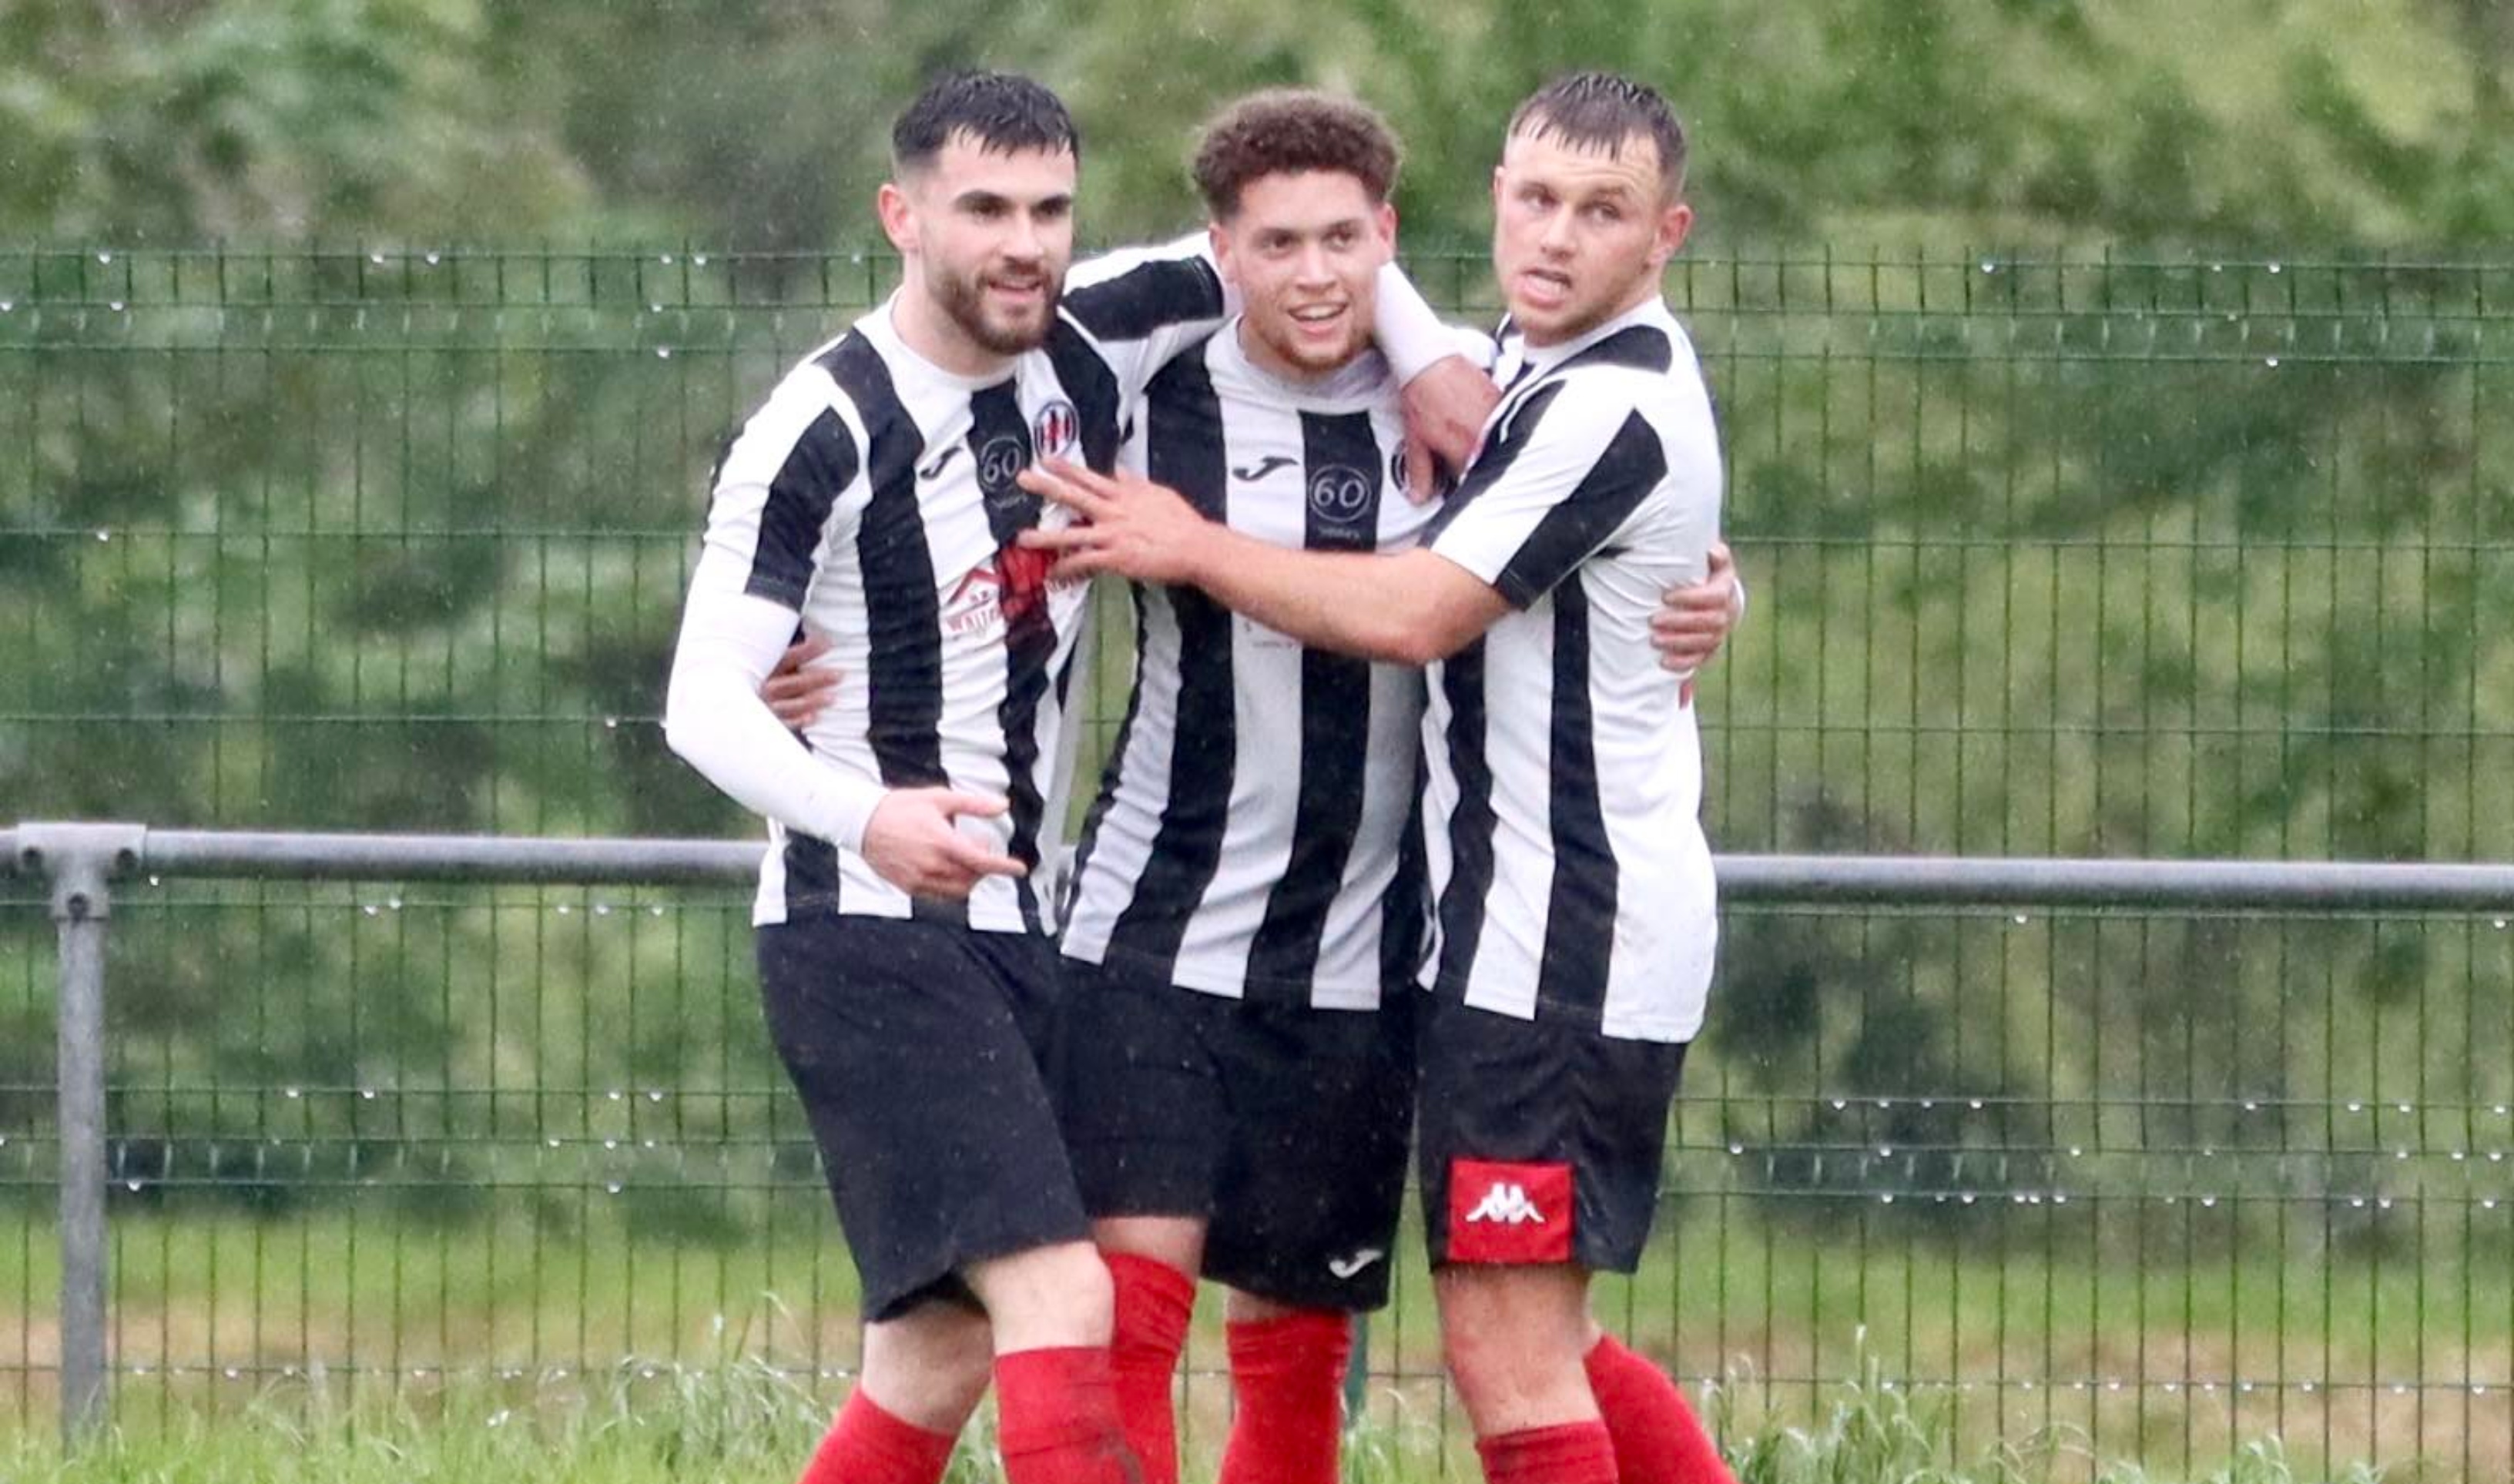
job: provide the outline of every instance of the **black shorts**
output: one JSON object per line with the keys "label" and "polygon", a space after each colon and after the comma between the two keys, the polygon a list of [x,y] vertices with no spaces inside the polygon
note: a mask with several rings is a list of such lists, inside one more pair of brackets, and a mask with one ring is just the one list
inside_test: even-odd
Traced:
{"label": "black shorts", "polygon": [[957,1273],[974,1262],[1089,1236],[1057,1129],[1043,1072],[1045,1045],[1062,982],[1053,945],[1043,938],[857,916],[818,916],[757,931],[757,956],[768,1028],[801,1097],[861,1283],[865,1317],[889,1320],[929,1298],[973,1302]]}
{"label": "black shorts", "polygon": [[1576,1263],[1592,1269],[1629,1273],[1637,1269],[1656,1206],[1669,1113],[1686,1050],[1684,1045],[1613,1038],[1563,1019],[1524,1021],[1427,994],[1417,1013],[1420,1067],[1419,1178],[1430,1261],[1443,1263]]}
{"label": "black shorts", "polygon": [[1059,1017],[1055,1083],[1066,1138],[1085,1208],[1093,1217],[1176,1216],[1207,1220],[1202,1276],[1264,1298],[1303,1307],[1363,1310],[1384,1306],[1402,1195],[1413,1086],[1410,1013],[1421,991],[1397,985],[1380,1011],[1322,1010],[1242,1000],[1154,983],[1069,958],[1067,995]]}

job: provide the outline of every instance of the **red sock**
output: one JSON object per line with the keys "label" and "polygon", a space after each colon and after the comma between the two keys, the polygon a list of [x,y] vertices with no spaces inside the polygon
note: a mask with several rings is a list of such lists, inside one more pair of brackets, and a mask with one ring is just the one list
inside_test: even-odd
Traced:
{"label": "red sock", "polygon": [[1116,1408],[1126,1440],[1142,1464],[1144,1484],[1176,1484],[1178,1469],[1172,1382],[1186,1340],[1196,1296],[1195,1279],[1172,1266],[1141,1255],[1103,1252],[1115,1288],[1115,1320],[1111,1351]]}
{"label": "red sock", "polygon": [[1125,1442],[1116,1408],[1108,1348],[1096,1345],[1042,1348],[996,1355],[993,1366],[998,1411],[997,1439],[1008,1484],[1140,1484],[1140,1469]]}
{"label": "red sock", "polygon": [[1618,1484],[1615,1445],[1602,1422],[1588,1422],[1531,1428],[1479,1439],[1476,1444],[1488,1484]]}
{"label": "red sock", "polygon": [[1586,1373],[1612,1439],[1618,1472],[1624,1484],[1736,1484],[1713,1441],[1671,1380],[1660,1368],[1608,1335],[1592,1347],[1585,1360]]}
{"label": "red sock", "polygon": [[859,1384],[850,1394],[802,1475],[798,1484],[937,1484],[943,1477],[954,1445],[954,1436],[912,1425],[884,1411]]}
{"label": "red sock", "polygon": [[1232,1321],[1226,1331],[1236,1408],[1220,1469],[1219,1484],[1334,1484],[1338,1478],[1342,1385],[1351,1346],[1352,1320],[1340,1311],[1305,1310],[1261,1321]]}

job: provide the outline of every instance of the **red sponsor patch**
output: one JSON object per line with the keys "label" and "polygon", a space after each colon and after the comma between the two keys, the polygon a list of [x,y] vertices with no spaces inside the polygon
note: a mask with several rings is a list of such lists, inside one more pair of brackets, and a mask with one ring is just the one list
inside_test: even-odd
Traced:
{"label": "red sponsor patch", "polygon": [[1571,1170],[1566,1163],[1506,1163],[1458,1158],[1451,1161],[1448,1184],[1446,1259],[1458,1263],[1566,1263],[1572,1259],[1573,1214]]}

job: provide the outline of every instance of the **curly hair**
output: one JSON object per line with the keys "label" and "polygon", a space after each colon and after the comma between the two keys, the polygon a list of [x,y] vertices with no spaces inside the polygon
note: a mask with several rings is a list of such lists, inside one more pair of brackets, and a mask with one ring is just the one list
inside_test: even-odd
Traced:
{"label": "curly hair", "polygon": [[1253,94],[1227,106],[1205,128],[1192,161],[1192,176],[1214,220],[1227,221],[1238,213],[1241,191],[1250,181],[1278,173],[1328,172],[1347,174],[1359,180],[1373,203],[1384,202],[1395,185],[1402,151],[1392,130],[1374,110],[1357,100],[1309,90],[1273,89]]}

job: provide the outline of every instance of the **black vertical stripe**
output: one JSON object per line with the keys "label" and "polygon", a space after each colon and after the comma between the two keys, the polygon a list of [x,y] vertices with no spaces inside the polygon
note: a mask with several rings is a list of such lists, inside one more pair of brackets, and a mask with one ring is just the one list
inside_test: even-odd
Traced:
{"label": "black vertical stripe", "polygon": [[1041,500],[1014,482],[1033,458],[1032,432],[1013,381],[1007,381],[973,394],[968,441],[991,532],[996,543],[996,598],[1005,622],[1006,688],[996,715],[1004,741],[1010,832],[1008,853],[1032,870],[1015,883],[1023,922],[1034,932],[1044,932],[1034,881],[1044,802],[1037,779],[1038,744],[1036,721],[1058,641],[1049,613],[1045,574],[1050,560],[1015,544],[1021,532],[1037,526]]}
{"label": "black vertical stripe", "polygon": [[1537,995],[1548,1007],[1573,1009],[1585,1023],[1595,1023],[1604,1007],[1619,888],[1618,866],[1606,832],[1599,787],[1590,684],[1590,608],[1585,586],[1575,578],[1555,588],[1550,728],[1549,815],[1554,867]]}
{"label": "black vertical stripe", "polygon": [[1668,465],[1659,434],[1637,410],[1630,413],[1577,486],[1542,516],[1494,580],[1495,589],[1522,610],[1566,578],[1593,553],[1604,544],[1665,477]]}
{"label": "black vertical stripe", "polygon": [[1427,868],[1422,832],[1424,824],[1420,785],[1421,764],[1418,757],[1408,776],[1406,793],[1411,802],[1399,844],[1397,870],[1381,905],[1380,973],[1383,989],[1393,991],[1410,987],[1421,970],[1429,913]]}
{"label": "black vertical stripe", "polygon": [[[857,556],[865,589],[868,630],[868,740],[884,785],[892,787],[945,786],[950,781],[942,760],[940,729],[944,696],[943,649],[937,582],[916,488],[915,468],[925,447],[922,435],[899,399],[889,369],[867,339],[850,335],[824,357],[823,363],[856,406],[867,429],[866,475],[870,497],[857,533]],[[912,910],[920,919],[966,923],[966,904],[916,899]]]}
{"label": "black vertical stripe", "polygon": [[[1248,994],[1258,999],[1269,985],[1295,991],[1294,1003],[1306,1003],[1331,905],[1339,894],[1364,800],[1371,693],[1370,665],[1364,661],[1305,648],[1301,660],[1301,746],[1296,809],[1286,870],[1272,890],[1248,959]],[[1365,552],[1375,546],[1385,467],[1368,413],[1300,415],[1303,447],[1305,549]]]}
{"label": "black vertical stripe", "polygon": [[1493,880],[1495,818],[1486,744],[1487,720],[1484,692],[1486,640],[1480,637],[1439,664],[1439,683],[1451,713],[1443,742],[1458,793],[1447,823],[1451,869],[1436,907],[1441,936],[1438,980],[1444,986],[1463,990],[1473,968]]}
{"label": "black vertical stripe", "polygon": [[815,556],[833,504],[859,471],[855,442],[834,410],[823,410],[798,436],[770,483],[760,516],[758,536],[745,591],[800,610],[815,571]]}
{"label": "black vertical stripe", "polygon": [[1081,881],[1089,868],[1103,820],[1116,797],[1125,762],[1138,720],[1143,695],[1143,657],[1148,637],[1147,593],[1142,583],[1128,583],[1135,620],[1133,670],[1126,708],[1104,765],[1098,792],[1084,820],[1072,878],[1077,900]]}
{"label": "black vertical stripe", "polygon": [[1526,449],[1535,429],[1561,389],[1560,381],[1543,384],[1528,394],[1520,406],[1508,413],[1469,467],[1459,485],[1425,527],[1421,542],[1428,547],[1464,509],[1504,475]]}
{"label": "black vertical stripe", "polygon": [[1057,380],[1075,403],[1083,461],[1089,468],[1106,473],[1114,468],[1119,441],[1119,417],[1124,393],[1106,362],[1081,334],[1061,319],[1051,331],[1045,347]]}
{"label": "black vertical stripe", "polygon": [[[1196,588],[1171,587],[1164,590],[1180,630],[1180,679],[1167,793],[1148,862],[1111,932],[1110,950],[1173,967],[1189,921],[1218,868],[1237,759],[1230,614]],[[1151,478],[1180,491],[1210,519],[1226,513],[1228,471],[1221,409],[1201,353],[1176,357],[1147,388],[1147,468]]]}

